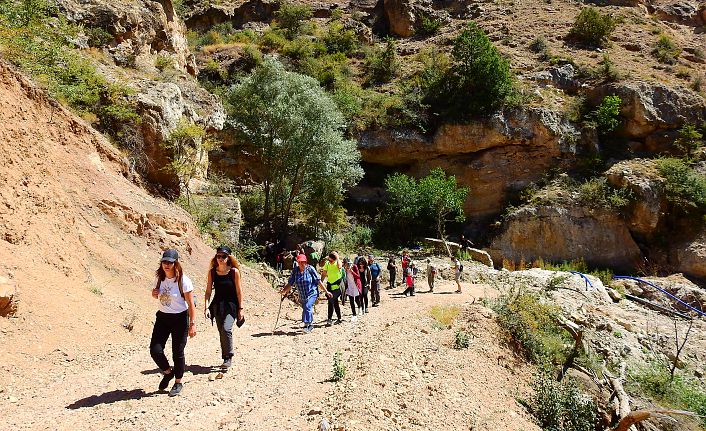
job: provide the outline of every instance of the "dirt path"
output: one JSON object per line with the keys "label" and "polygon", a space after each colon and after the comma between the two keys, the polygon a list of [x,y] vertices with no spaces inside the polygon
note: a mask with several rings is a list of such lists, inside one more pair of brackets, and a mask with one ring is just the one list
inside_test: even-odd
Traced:
{"label": "dirt path", "polygon": [[[317,305],[315,331],[304,335],[298,322],[301,310],[289,304],[283,308],[279,329],[272,333],[277,310],[276,302],[247,318],[249,323],[235,333],[238,344],[233,368],[220,380],[209,381],[210,367],[221,363],[216,329],[205,322],[200,323],[198,336],[187,344],[187,370],[183,395],[174,399],[155,391],[160,378],[147,351],[148,338],[144,334],[137,343],[110,347],[96,358],[77,358],[67,363],[60,372],[46,373],[38,363],[33,390],[21,391],[18,399],[2,401],[1,429],[92,430],[115,429],[166,429],[178,425],[190,430],[242,429],[265,430],[317,429],[323,416],[337,429],[447,429],[528,430],[537,429],[514,399],[525,390],[526,374],[511,370],[522,369],[522,363],[513,363],[509,352],[500,346],[498,334],[490,311],[471,301],[487,292],[480,286],[466,286],[463,295],[446,294],[454,289],[450,283],[441,283],[434,294],[420,293],[413,298],[396,297],[385,289],[382,304],[352,323],[349,306],[344,308],[344,323],[325,328],[325,302]],[[437,329],[428,313],[432,305],[459,305],[463,310],[455,323],[475,335],[468,350],[451,349],[455,329]],[[337,383],[330,382],[334,353],[341,351],[347,368],[345,379]]]}

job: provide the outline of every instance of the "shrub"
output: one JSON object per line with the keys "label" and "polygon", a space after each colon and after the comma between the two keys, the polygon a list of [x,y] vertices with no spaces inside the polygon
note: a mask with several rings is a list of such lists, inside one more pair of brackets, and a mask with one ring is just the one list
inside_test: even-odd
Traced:
{"label": "shrub", "polygon": [[533,52],[537,53],[541,53],[546,51],[548,47],[546,39],[542,36],[538,36],[534,39],[533,39],[529,46],[530,50]]}
{"label": "shrub", "polygon": [[84,28],[84,32],[88,40],[88,45],[92,47],[102,47],[107,45],[114,38],[111,34],[105,30],[101,28],[95,27]]}
{"label": "shrub", "polygon": [[620,97],[616,95],[611,96],[606,96],[595,110],[589,114],[589,122],[587,125],[595,127],[600,135],[607,135],[616,129],[620,124],[620,108],[622,101]]}
{"label": "shrub", "polygon": [[290,38],[294,37],[300,34],[303,30],[307,21],[314,15],[309,5],[298,5],[290,3],[281,3],[279,10],[275,12],[275,17],[280,28],[284,29]]}
{"label": "shrub", "polygon": [[426,95],[425,100],[436,114],[458,120],[464,120],[473,115],[488,113],[502,105],[513,90],[512,79],[508,61],[502,57],[482,30],[474,23],[470,23],[466,29],[455,39],[452,53],[454,61],[448,72],[439,84],[439,88],[432,88]]}
{"label": "shrub", "polygon": [[540,259],[535,262],[535,266],[542,269],[557,271],[576,271],[585,274],[591,275],[599,278],[604,285],[607,286],[612,282],[613,272],[609,269],[590,269],[589,267],[583,259],[568,261],[564,261],[560,263],[554,264],[550,262],[545,262]]}
{"label": "shrub", "polygon": [[391,81],[398,72],[400,66],[396,52],[396,43],[392,38],[387,38],[384,50],[376,47],[369,51],[366,55],[364,67],[366,71],[368,83],[385,83]]}
{"label": "shrub", "polygon": [[280,31],[272,29],[267,29],[263,34],[259,41],[259,46],[267,50],[274,51],[278,51],[282,49],[286,46],[288,42],[286,38],[282,35]]}
{"label": "shrub", "polygon": [[598,73],[605,81],[612,82],[618,81],[623,78],[615,66],[609,55],[607,53],[603,55],[602,60],[598,69]]}
{"label": "shrub", "polygon": [[459,350],[468,348],[470,344],[470,339],[469,335],[466,331],[462,330],[458,330],[455,334],[453,348]]}
{"label": "shrub", "polygon": [[297,62],[298,63],[303,62],[313,57],[317,57],[326,52],[326,48],[321,42],[315,41],[307,37],[300,36],[296,38],[290,43],[287,44],[281,48],[281,53],[285,56]]}
{"label": "shrub", "polygon": [[695,126],[687,123],[683,125],[679,131],[679,138],[675,142],[675,146],[687,155],[690,156],[703,145],[703,134],[699,132]]}
{"label": "shrub", "polygon": [[598,178],[593,178],[583,183],[578,186],[578,200],[582,205],[595,208],[602,208],[619,210],[623,209],[629,205],[634,198],[630,190],[626,188],[612,188],[604,177]]}
{"label": "shrub", "polygon": [[697,92],[701,92],[704,88],[704,75],[702,74],[696,74],[689,86],[691,89]]}
{"label": "shrub", "polygon": [[684,212],[701,214],[706,212],[706,177],[696,171],[683,160],[672,158],[665,158],[657,161],[657,168],[660,175],[664,180],[663,186],[668,200],[678,208]]}
{"label": "shrub", "polygon": [[336,20],[330,22],[326,33],[322,39],[325,46],[329,53],[342,53],[346,55],[350,55],[358,50],[360,44],[354,31],[350,29],[346,29],[340,21]]}
{"label": "shrub", "polygon": [[441,20],[425,14],[420,15],[420,22],[419,27],[417,31],[419,35],[433,35],[438,33],[442,25],[443,24]]}
{"label": "shrub", "polygon": [[615,28],[616,24],[615,20],[609,15],[603,15],[595,7],[588,7],[581,10],[576,19],[570,31],[569,36],[583,44],[591,46],[602,47],[606,45],[609,41],[609,37]]}
{"label": "shrub", "polygon": [[346,371],[346,367],[342,359],[342,352],[335,352],[333,360],[332,381],[337,382],[341,380],[345,377]]}
{"label": "shrub", "polygon": [[681,52],[681,51],[667,34],[661,34],[654,46],[652,53],[659,62],[667,64],[675,64],[677,58]]}
{"label": "shrub", "polygon": [[598,415],[597,406],[589,396],[582,394],[576,383],[569,379],[565,379],[561,382],[557,382],[550,373],[545,371],[535,375],[531,385],[534,391],[530,398],[525,402],[530,412],[536,419],[540,427],[546,431],[595,431]]}
{"label": "shrub", "polygon": [[666,407],[688,410],[700,416],[702,426],[706,426],[706,387],[698,380],[688,378],[678,373],[671,379],[668,366],[661,362],[651,362],[645,366],[628,371],[627,388],[634,393],[638,393],[652,397],[659,403]]}
{"label": "shrub", "polygon": [[251,44],[247,44],[249,45],[244,46],[241,54],[242,69],[244,72],[248,72],[256,67],[261,65],[264,61],[262,53],[258,48]]}
{"label": "shrub", "polygon": [[168,55],[163,55],[161,54],[156,56],[154,63],[155,67],[160,71],[163,71],[168,68],[173,68],[174,66],[174,60],[172,57]]}

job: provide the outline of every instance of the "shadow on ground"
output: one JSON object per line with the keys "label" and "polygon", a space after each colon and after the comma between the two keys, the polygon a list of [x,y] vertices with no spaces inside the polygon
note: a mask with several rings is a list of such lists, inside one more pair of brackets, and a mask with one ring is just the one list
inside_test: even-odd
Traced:
{"label": "shadow on ground", "polygon": [[74,410],[79,408],[92,407],[103,404],[111,404],[117,402],[129,400],[138,400],[147,397],[155,396],[158,392],[147,393],[142,389],[138,389],[128,390],[120,389],[111,391],[98,395],[93,395],[76,401],[65,408]]}

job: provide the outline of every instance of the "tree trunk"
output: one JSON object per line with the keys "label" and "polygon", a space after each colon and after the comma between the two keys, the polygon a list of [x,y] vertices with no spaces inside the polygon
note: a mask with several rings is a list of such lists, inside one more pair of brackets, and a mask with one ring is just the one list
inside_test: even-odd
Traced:
{"label": "tree trunk", "polygon": [[437,214],[437,228],[439,237],[442,241],[446,249],[448,257],[453,257],[449,246],[446,240],[445,229],[445,216],[441,214]]}

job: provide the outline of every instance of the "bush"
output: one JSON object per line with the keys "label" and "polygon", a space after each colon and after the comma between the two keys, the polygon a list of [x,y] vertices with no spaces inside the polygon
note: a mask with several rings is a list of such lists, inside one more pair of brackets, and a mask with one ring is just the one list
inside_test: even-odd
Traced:
{"label": "bush", "polygon": [[620,124],[620,108],[622,101],[620,97],[616,95],[606,96],[594,111],[588,115],[589,121],[587,125],[595,127],[600,135],[607,135],[614,131]]}
{"label": "bush", "polygon": [[341,53],[346,55],[350,55],[357,51],[360,45],[357,37],[354,31],[350,29],[346,29],[340,21],[334,20],[329,23],[328,29],[322,40],[329,53]]}
{"label": "bush", "polygon": [[275,17],[280,28],[284,29],[290,38],[297,36],[304,30],[306,23],[313,15],[310,5],[298,5],[290,3],[281,3],[279,10],[275,12]]}
{"label": "bush", "polygon": [[259,45],[260,47],[270,51],[278,51],[284,48],[288,43],[287,38],[282,35],[280,31],[272,29],[267,29],[263,34],[259,41]]}
{"label": "bush", "polygon": [[668,365],[661,362],[653,362],[643,367],[633,369],[628,372],[627,387],[630,392],[642,394],[653,398],[659,403],[666,407],[688,410],[700,416],[701,425],[706,427],[706,387],[698,380],[688,378],[677,372],[671,380]]}
{"label": "bush", "polygon": [[154,63],[155,67],[160,71],[163,71],[168,68],[173,68],[174,66],[174,60],[172,57],[168,55],[163,55],[161,54],[156,56]]}
{"label": "bush", "polygon": [[652,51],[653,56],[661,63],[670,64],[675,64],[677,58],[681,52],[681,49],[676,46],[676,45],[669,36],[665,34],[661,34],[656,43]]}
{"label": "bush", "polygon": [[311,58],[319,57],[326,52],[326,48],[321,42],[315,41],[307,37],[300,36],[296,38],[290,43],[288,43],[281,48],[281,53],[285,56],[293,60],[298,64],[306,61]]}
{"label": "bush", "polygon": [[443,24],[441,20],[425,14],[420,15],[420,22],[418,30],[417,29],[418,34],[427,36],[437,34]]}
{"label": "bush", "polygon": [[546,51],[548,47],[546,40],[543,36],[538,36],[530,43],[529,47],[532,52],[537,53],[542,53]]}
{"label": "bush", "polygon": [[686,213],[692,213],[701,214],[706,213],[706,177],[696,171],[683,160],[672,158],[665,158],[657,161],[657,168],[660,175],[664,180],[663,186],[668,200],[678,209]]}
{"label": "bush", "polygon": [[457,120],[467,120],[470,116],[488,113],[496,109],[504,103],[513,90],[512,77],[508,61],[502,57],[482,30],[474,23],[470,23],[466,29],[455,39],[452,53],[454,61],[447,74],[439,83],[439,87],[429,89],[424,101],[431,106],[433,112],[441,116]]}
{"label": "bush", "polygon": [[679,131],[679,137],[675,142],[675,146],[688,156],[692,156],[696,150],[698,150],[704,143],[703,138],[703,134],[699,132],[695,126],[691,124],[684,124]]}
{"label": "bush", "polygon": [[531,385],[534,391],[530,398],[525,402],[530,412],[536,419],[540,427],[546,431],[595,431],[598,413],[597,406],[590,397],[582,393],[575,382],[569,379],[565,379],[561,382],[557,382],[550,373],[545,371],[535,375]]}
{"label": "bush", "polygon": [[609,55],[607,53],[603,55],[602,60],[598,69],[598,75],[602,77],[605,81],[612,82],[619,81],[622,77],[622,76],[615,66]]}
{"label": "bush", "polygon": [[541,258],[533,263],[532,267],[537,267],[543,269],[557,271],[576,271],[585,274],[591,275],[599,278],[604,285],[607,286],[612,282],[613,271],[609,269],[590,269],[586,262],[582,259],[560,262],[562,263],[555,264],[548,262],[544,262]]}
{"label": "bush", "polygon": [[458,330],[455,334],[453,346],[456,350],[467,349],[470,344],[470,336],[466,331],[462,330]]}
{"label": "bush", "polygon": [[376,47],[369,51],[366,55],[364,66],[367,74],[367,82],[374,84],[386,83],[392,80],[398,72],[400,66],[396,52],[396,42],[392,39],[388,37],[384,50]]}
{"label": "bush", "polygon": [[241,55],[242,69],[244,72],[248,72],[256,67],[261,65],[264,61],[262,53],[258,48],[253,45],[249,44],[243,47]]}
{"label": "bush", "polygon": [[578,186],[578,202],[585,206],[595,208],[604,208],[608,209],[621,210],[628,206],[634,198],[632,192],[626,188],[612,188],[604,177],[590,179]]}
{"label": "bush", "polygon": [[345,365],[342,359],[342,352],[337,352],[334,354],[332,376],[331,380],[334,382],[338,382],[344,378],[347,370]]}
{"label": "bush", "polygon": [[603,15],[595,7],[588,7],[581,10],[574,23],[570,31],[569,36],[574,39],[586,45],[600,47],[606,46],[609,41],[609,37],[615,28],[616,24],[615,20],[609,15]]}

